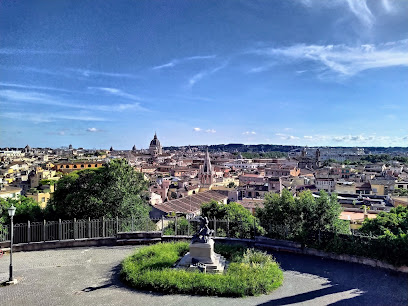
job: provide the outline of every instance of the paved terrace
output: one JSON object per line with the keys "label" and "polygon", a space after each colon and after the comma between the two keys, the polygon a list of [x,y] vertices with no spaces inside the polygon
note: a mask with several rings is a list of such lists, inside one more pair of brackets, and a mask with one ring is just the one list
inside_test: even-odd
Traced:
{"label": "paved terrace", "polygon": [[[5,305],[160,305],[235,305],[341,305],[408,305],[408,275],[401,274],[367,266],[314,257],[282,253],[273,253],[284,270],[284,285],[271,294],[245,298],[225,298],[179,295],[168,295],[131,289],[125,286],[119,281],[118,272],[121,260],[134,251],[134,246],[94,247],[24,252],[15,253],[13,257],[15,275],[20,284],[0,288],[0,304]],[[8,276],[9,255],[5,254],[0,260],[0,281],[6,280]]]}

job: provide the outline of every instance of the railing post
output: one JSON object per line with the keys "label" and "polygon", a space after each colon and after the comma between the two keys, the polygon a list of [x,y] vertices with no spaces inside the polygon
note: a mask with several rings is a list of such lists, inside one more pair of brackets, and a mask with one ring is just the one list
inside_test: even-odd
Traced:
{"label": "railing post", "polygon": [[43,240],[45,243],[46,239],[46,221],[44,218],[43,223]]}
{"label": "railing post", "polygon": [[187,227],[187,235],[190,236],[190,220],[188,217],[187,222],[188,222]]}
{"label": "railing post", "polygon": [[177,214],[175,217],[175,236],[177,236]]}
{"label": "railing post", "polygon": [[59,219],[58,230],[59,228],[59,239],[61,242],[62,238],[62,226],[61,219]]}
{"label": "railing post", "polygon": [[132,214],[131,223],[131,231],[134,232],[134,217]]}
{"label": "railing post", "polygon": [[214,237],[216,237],[217,231],[216,223],[216,219],[214,215]]}
{"label": "railing post", "polygon": [[105,237],[105,220],[103,216],[102,219],[102,237]]}
{"label": "railing post", "polygon": [[256,220],[254,216],[253,228],[254,232],[254,240],[256,236]]}
{"label": "railing post", "polygon": [[88,218],[88,224],[87,222],[88,228],[88,238],[91,238],[91,220],[89,216]]}
{"label": "railing post", "polygon": [[117,215],[116,218],[116,235],[119,231],[119,219]]}
{"label": "railing post", "polygon": [[29,219],[27,222],[27,243],[30,243],[31,241],[31,225]]}
{"label": "railing post", "polygon": [[230,237],[229,232],[229,217],[227,217],[227,237]]}
{"label": "railing post", "polygon": [[161,233],[162,237],[164,233],[164,215],[162,215],[161,218],[161,229],[162,235]]}
{"label": "railing post", "polygon": [[74,218],[74,224],[73,222],[74,232],[74,238],[73,236],[74,240],[75,240],[77,236],[77,229],[76,222],[76,218]]}

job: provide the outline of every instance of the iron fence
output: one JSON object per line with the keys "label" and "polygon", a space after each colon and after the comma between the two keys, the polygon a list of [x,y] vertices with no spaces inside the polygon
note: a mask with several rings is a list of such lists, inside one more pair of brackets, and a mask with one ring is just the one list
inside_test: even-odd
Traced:
{"label": "iron fence", "polygon": [[[46,241],[69,240],[97,238],[113,238],[117,233],[124,232],[147,231],[161,231],[162,235],[191,236],[199,230],[200,224],[199,220],[180,217],[162,217],[161,219],[141,218],[132,218],[121,218],[105,219],[107,218],[80,220],[75,219],[71,220],[48,221],[20,223],[14,225],[14,239],[13,243],[26,243]],[[236,220],[229,220],[209,219],[209,228],[213,230],[213,237],[252,238],[266,233],[258,232],[258,225]],[[288,226],[281,226],[271,225],[266,229],[268,237],[293,240],[293,233]],[[0,242],[6,241],[10,241],[10,230],[9,225],[5,225],[0,230]],[[322,236],[313,234],[309,239],[324,240]],[[357,232],[351,231],[351,236],[357,237],[362,236]]]}
{"label": "iron fence", "polygon": [[[103,218],[99,219],[77,220],[63,220],[55,221],[31,222],[14,224],[13,231],[14,236],[13,243],[26,243],[47,241],[70,240],[96,238],[111,238],[120,232],[151,231],[158,231],[165,232],[165,230],[171,222],[172,218],[153,219],[149,218],[132,218],[122,219],[117,218],[109,219]],[[10,225],[3,225],[0,229],[0,242],[10,241]],[[179,231],[178,235],[185,234],[191,236],[194,230],[189,233],[183,233]]]}

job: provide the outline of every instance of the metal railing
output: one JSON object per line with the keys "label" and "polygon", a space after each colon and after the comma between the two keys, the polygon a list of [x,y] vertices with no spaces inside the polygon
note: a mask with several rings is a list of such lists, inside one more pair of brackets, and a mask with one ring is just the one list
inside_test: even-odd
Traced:
{"label": "metal railing", "polygon": [[[47,241],[70,240],[96,238],[113,238],[119,232],[148,231],[164,231],[160,224],[166,224],[159,219],[144,218],[140,219],[133,218],[125,219],[116,218],[112,219],[100,218],[102,219],[75,220],[63,220],[55,221],[31,222],[14,224],[14,234],[13,243],[26,243]],[[0,230],[0,242],[6,241],[10,241],[10,225],[4,225]]]}
{"label": "metal railing", "polygon": [[[191,236],[199,230],[200,224],[199,220],[180,217],[162,217],[161,219],[143,218],[119,218],[107,219],[107,218],[80,220],[75,219],[68,220],[34,222],[20,223],[14,225],[14,236],[13,243],[27,243],[47,241],[69,240],[99,238],[114,238],[118,232],[153,231],[161,231],[163,236],[169,235],[180,236]],[[267,236],[280,239],[292,239],[292,229],[287,226],[282,226],[270,225],[265,232],[259,232],[258,223],[251,224],[242,221],[232,220],[209,219],[209,228],[213,230],[213,237],[250,238],[267,233]],[[0,242],[10,241],[10,229],[7,224],[0,229]],[[362,236],[358,232],[351,231],[351,236]]]}

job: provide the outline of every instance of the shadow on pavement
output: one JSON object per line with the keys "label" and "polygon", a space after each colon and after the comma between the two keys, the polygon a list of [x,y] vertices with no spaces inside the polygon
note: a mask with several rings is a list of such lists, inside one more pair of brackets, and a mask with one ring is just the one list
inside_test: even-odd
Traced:
{"label": "shadow on pavement", "polygon": [[151,291],[138,290],[129,286],[121,280],[120,274],[121,268],[121,264],[118,264],[111,269],[110,272],[111,277],[110,278],[105,284],[97,286],[89,287],[85,288],[80,291],[85,292],[90,292],[103,289],[112,288],[110,287],[117,288],[121,288],[126,290],[133,291],[138,293],[142,293],[151,295],[156,296],[162,296],[167,294]]}
{"label": "shadow on pavement", "polygon": [[338,293],[349,291],[358,295],[353,297],[345,298],[329,305],[408,305],[408,275],[387,270],[363,265],[305,255],[283,253],[273,252],[274,256],[284,270],[307,274],[312,277],[319,277],[327,279],[327,283],[328,287],[282,298],[274,299],[259,305],[289,305],[313,300],[313,299]]}

